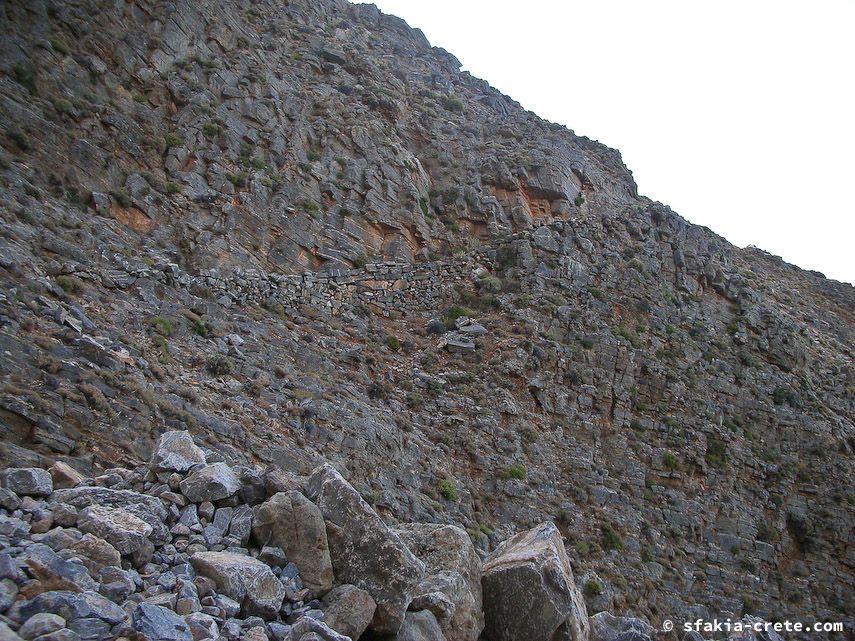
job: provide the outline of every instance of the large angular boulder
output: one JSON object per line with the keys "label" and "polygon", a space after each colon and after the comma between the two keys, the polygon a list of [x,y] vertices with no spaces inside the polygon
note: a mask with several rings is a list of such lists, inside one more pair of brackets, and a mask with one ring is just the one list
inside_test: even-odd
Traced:
{"label": "large angular boulder", "polygon": [[321,595],[330,590],[333,584],[334,574],[328,544],[324,519],[319,508],[299,492],[291,491],[278,493],[254,509],[252,534],[259,547],[268,546],[280,547],[285,551],[288,558],[298,567],[303,583],[317,595]]}
{"label": "large angular boulder", "polygon": [[152,532],[152,527],[147,523],[124,509],[93,505],[85,508],[78,514],[77,527],[81,532],[88,533],[105,540],[117,550],[121,555],[129,555],[140,551],[148,544],[148,538]]}
{"label": "large angular boulder", "polygon": [[150,460],[149,467],[156,472],[166,471],[185,472],[189,470],[195,465],[206,463],[206,457],[204,451],[195,444],[189,432],[176,430],[164,433],[160,438]]}
{"label": "large angular boulder", "polygon": [[267,619],[276,618],[286,595],[285,587],[266,564],[252,557],[228,552],[198,552],[192,556],[190,560],[193,567],[198,573],[213,580],[217,586],[218,591],[241,604],[243,610],[246,615],[255,615]]}
{"label": "large angular boulder", "polygon": [[324,517],[332,562],[337,580],[355,585],[368,592],[378,605],[370,628],[379,634],[396,634],[403,623],[406,611],[425,572],[424,563],[414,556],[396,533],[391,530],[348,482],[328,463],[314,470],[307,484],[307,494],[319,507]]}
{"label": "large angular boulder", "polygon": [[0,482],[2,482],[2,487],[11,491],[20,496],[49,496],[53,490],[53,481],[50,474],[47,470],[39,468],[8,468],[0,472]]}
{"label": "large angular boulder", "polygon": [[156,497],[127,490],[118,490],[102,487],[88,487],[84,486],[68,489],[55,490],[48,501],[52,503],[62,503],[70,505],[81,510],[86,507],[92,505],[123,509],[150,525],[152,529],[150,540],[157,545],[172,541],[165,523],[167,512],[161,501]]}
{"label": "large angular boulder", "polygon": [[414,523],[398,526],[395,530],[410,550],[427,566],[427,576],[419,583],[412,607],[431,611],[437,619],[447,641],[477,641],[484,627],[484,620],[482,608],[481,562],[468,534],[459,527],[443,524],[424,524]]}
{"label": "large angular boulder", "polygon": [[487,560],[483,567],[482,576],[485,622],[485,636],[493,641],[587,641],[589,634],[589,623],[583,598],[575,584],[570,564],[559,532],[553,523],[544,523],[529,531],[518,534],[501,544]]}
{"label": "large angular boulder", "polygon": [[336,632],[354,639],[359,639],[372,620],[376,609],[376,604],[373,599],[368,593],[352,585],[347,584],[338,586],[324,596],[322,600],[322,607],[325,623]]}
{"label": "large angular boulder", "polygon": [[226,463],[218,462],[204,467],[194,472],[184,479],[180,481],[179,486],[185,497],[192,502],[199,503],[206,501],[211,502],[227,498],[235,494],[241,487],[240,479]]}

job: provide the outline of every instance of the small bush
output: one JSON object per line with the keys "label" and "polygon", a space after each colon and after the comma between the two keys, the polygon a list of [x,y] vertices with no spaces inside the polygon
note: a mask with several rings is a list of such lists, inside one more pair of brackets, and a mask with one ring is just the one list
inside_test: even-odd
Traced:
{"label": "small bush", "polygon": [[61,275],[56,277],[56,283],[65,293],[74,294],[80,293],[83,289],[83,283],[78,278],[71,276]]}
{"label": "small bush", "polygon": [[610,524],[604,524],[601,528],[601,543],[604,550],[622,550],[624,546],[623,540]]}
{"label": "small bush", "polygon": [[409,408],[414,411],[420,411],[424,404],[424,399],[422,395],[418,392],[413,391],[409,393],[406,398],[406,401]]}
{"label": "small bush", "polygon": [[574,204],[578,207],[579,207],[585,203],[585,199],[580,193],[574,200]]}
{"label": "small bush", "polygon": [[446,312],[443,318],[443,322],[448,329],[452,329],[455,327],[455,323],[458,318],[465,316],[469,316],[469,311],[463,307],[457,306],[451,306]]}
{"label": "small bush", "polygon": [[219,135],[221,131],[220,125],[214,122],[207,122],[203,127],[203,131],[205,135],[209,137],[213,137]]}
{"label": "small bush", "polygon": [[359,255],[353,262],[353,267],[357,269],[362,269],[368,264],[369,260],[366,255]]}
{"label": "small bush", "polygon": [[195,334],[207,339],[211,332],[211,328],[208,323],[201,320],[195,320],[191,326],[191,331]]}
{"label": "small bush", "polygon": [[213,375],[218,376],[225,376],[231,374],[233,370],[233,365],[230,359],[223,355],[218,354],[209,358],[206,364],[207,371]]}
{"label": "small bush", "polygon": [[676,470],[679,466],[679,462],[677,458],[674,454],[670,452],[666,452],[663,456],[662,461],[663,465],[669,470],[672,471]]}
{"label": "small bush", "polygon": [[12,67],[12,78],[26,89],[31,95],[35,95],[37,91],[35,83],[35,76],[32,70],[19,62]]}
{"label": "small bush", "polygon": [[514,464],[507,469],[507,477],[519,480],[525,479],[527,472],[526,467],[522,464]]}
{"label": "small bush", "polygon": [[584,589],[584,593],[586,597],[591,598],[598,596],[602,594],[602,587],[600,583],[595,580],[588,580],[585,584]]}
{"label": "small bush", "polygon": [[642,562],[653,562],[653,551],[651,545],[646,545],[642,547],[640,554]]}
{"label": "small bush", "polygon": [[181,138],[177,135],[173,133],[168,133],[164,138],[164,145],[166,149],[178,146],[183,142]]}
{"label": "small bush", "polygon": [[459,113],[464,110],[464,105],[461,99],[456,96],[452,95],[444,96],[442,103],[444,107],[450,111]]}
{"label": "small bush", "polygon": [[235,173],[229,172],[225,174],[226,179],[236,187],[240,188],[246,185],[247,174],[243,171],[239,171]]}
{"label": "small bush", "polygon": [[451,501],[456,501],[458,497],[458,494],[455,486],[451,480],[443,480],[438,484],[437,489],[438,493],[445,499]]}
{"label": "small bush", "polygon": [[176,182],[168,181],[166,186],[166,190],[168,194],[175,194],[180,192],[180,187]]}
{"label": "small bush", "polygon": [[315,150],[309,150],[307,153],[307,157],[310,162],[316,162],[320,160],[321,160],[321,153]]}
{"label": "small bush", "polygon": [[724,468],[726,463],[726,446],[724,442],[717,440],[710,440],[707,445],[707,451],[705,455],[705,459],[707,463],[714,467],[720,468]]}
{"label": "small bush", "polygon": [[429,217],[429,207],[427,199],[421,198],[419,201],[419,205],[421,210],[424,217]]}
{"label": "small bush", "polygon": [[400,342],[398,338],[394,336],[389,336],[386,340],[387,346],[393,351],[398,351],[400,348]]}
{"label": "small bush", "polygon": [[163,336],[168,337],[173,335],[175,328],[174,322],[171,319],[159,316],[156,316],[149,319],[148,323],[155,331]]}

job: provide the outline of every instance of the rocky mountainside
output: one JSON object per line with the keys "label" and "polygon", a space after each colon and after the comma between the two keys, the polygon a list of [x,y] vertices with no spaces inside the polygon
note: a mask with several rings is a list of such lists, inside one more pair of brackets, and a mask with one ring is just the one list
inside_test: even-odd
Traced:
{"label": "rocky mountainside", "polygon": [[[641,195],[617,152],[541,119],[460,68],[459,62],[402,22],[369,6],[329,0],[158,2],[36,1],[0,4],[0,376],[0,462],[4,467],[45,469],[59,462],[109,487],[120,482],[107,469],[140,467],[165,433],[187,429],[217,464],[306,477],[321,468],[356,490],[376,518],[366,532],[441,523],[465,530],[485,569],[521,536],[526,552],[572,570],[587,612],[646,618],[657,629],[663,620],[755,615],[768,619],[852,621],[855,616],[855,392],[855,290],[752,248],[742,250]],[[11,501],[3,509],[32,529],[50,509]],[[400,586],[386,585],[397,608],[440,612]],[[418,568],[420,542],[398,534],[398,555]],[[344,549],[349,525],[324,514],[326,534]],[[597,634],[580,614],[564,632],[582,639]],[[400,618],[371,627],[366,634],[392,634]],[[154,538],[160,565],[175,561],[161,547],[175,542]],[[317,506],[312,484],[289,488]],[[728,193],[718,180],[710,194],[728,208]],[[15,524],[3,526],[2,537],[24,536]],[[484,639],[502,638],[487,621]],[[358,584],[346,571],[337,586]]]}

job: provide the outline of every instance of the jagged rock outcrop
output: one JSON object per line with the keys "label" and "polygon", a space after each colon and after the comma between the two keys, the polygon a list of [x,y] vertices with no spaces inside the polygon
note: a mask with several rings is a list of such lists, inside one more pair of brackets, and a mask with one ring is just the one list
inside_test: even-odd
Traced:
{"label": "jagged rock outcrop", "polygon": [[397,633],[403,623],[405,613],[416,592],[416,588],[425,573],[425,564],[413,555],[396,533],[389,529],[352,486],[329,464],[315,470],[307,484],[308,495],[319,507],[324,517],[334,571],[337,580],[355,585],[369,593],[377,605],[371,627],[377,633]]}
{"label": "jagged rock outcrop", "polygon": [[501,544],[486,561],[483,568],[482,582],[485,608],[485,636],[496,641],[556,641],[587,641],[590,629],[586,607],[581,593],[575,584],[571,567],[560,534],[553,523],[545,523],[531,530],[518,534]]}

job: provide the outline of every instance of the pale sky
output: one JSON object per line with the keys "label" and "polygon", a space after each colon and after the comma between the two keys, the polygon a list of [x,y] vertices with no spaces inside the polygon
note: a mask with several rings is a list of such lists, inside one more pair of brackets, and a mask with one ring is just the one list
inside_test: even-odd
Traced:
{"label": "pale sky", "polygon": [[855,177],[855,0],[718,0],[710,3],[691,0],[374,0],[380,10],[402,17],[413,27],[421,28],[431,43],[451,51],[473,75],[482,78],[540,116],[620,150],[643,195],[661,201],[692,222],[709,227],[738,246],[755,245],[798,265],[850,283],[855,282],[855,202],[851,196]]}

